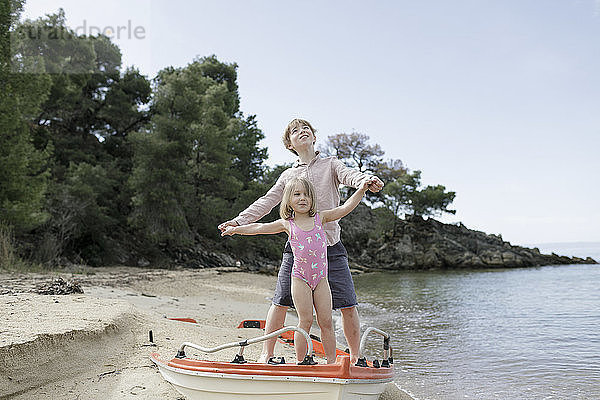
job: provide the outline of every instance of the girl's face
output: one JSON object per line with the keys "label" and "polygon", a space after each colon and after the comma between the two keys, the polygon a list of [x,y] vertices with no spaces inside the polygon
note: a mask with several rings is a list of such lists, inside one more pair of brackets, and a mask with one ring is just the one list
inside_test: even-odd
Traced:
{"label": "girl's face", "polygon": [[296,214],[307,214],[310,210],[312,203],[311,199],[303,184],[297,184],[292,191],[290,199],[290,204],[292,208]]}
{"label": "girl's face", "polygon": [[316,139],[314,134],[308,125],[296,124],[290,133],[291,148],[295,150],[305,148],[309,146],[314,145]]}

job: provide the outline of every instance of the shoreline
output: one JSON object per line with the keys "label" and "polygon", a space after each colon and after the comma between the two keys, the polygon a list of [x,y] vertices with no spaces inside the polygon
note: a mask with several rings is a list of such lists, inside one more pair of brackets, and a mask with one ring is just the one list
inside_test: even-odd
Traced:
{"label": "shoreline", "polygon": [[[167,356],[174,355],[182,342],[189,341],[208,346],[259,336],[263,331],[254,329],[238,330],[237,326],[242,319],[264,319],[270,304],[270,297],[276,282],[276,277],[238,271],[234,268],[195,270],[165,270],[122,267],[85,268],[80,272],[20,273],[0,271],[1,293],[0,308],[8,311],[1,316],[0,341],[0,399],[59,398],[119,399],[134,396],[140,399],[181,399],[181,395],[165,381],[149,358],[150,353],[155,351]],[[56,295],[42,295],[29,292],[41,283],[48,283],[58,277],[77,282],[84,288],[84,294]],[[392,383],[379,399],[412,399]],[[201,354],[201,358],[219,360],[233,358],[237,349],[229,349],[213,354]],[[275,354],[294,360],[294,350],[277,342]],[[262,346],[257,344],[247,348],[244,354],[248,360],[257,360]],[[198,324],[174,321],[167,318],[194,318]],[[288,312],[287,325],[295,324],[297,320],[294,312]],[[149,330],[153,333],[154,344],[149,342]]]}

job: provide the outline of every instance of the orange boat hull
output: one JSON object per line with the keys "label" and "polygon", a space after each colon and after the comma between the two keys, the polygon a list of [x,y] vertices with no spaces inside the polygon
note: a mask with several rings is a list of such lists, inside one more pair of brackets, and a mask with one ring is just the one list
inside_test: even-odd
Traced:
{"label": "orange boat hull", "polygon": [[276,398],[297,399],[314,398],[351,400],[352,399],[376,399],[384,389],[386,383],[391,381],[394,375],[393,366],[387,368],[359,367],[352,365],[348,355],[339,356],[334,364],[301,365],[291,364],[282,364],[274,365],[250,362],[243,364],[198,360],[186,358],[180,359],[162,360],[156,352],[150,356],[167,381],[171,382],[179,391],[191,399],[215,399]]}

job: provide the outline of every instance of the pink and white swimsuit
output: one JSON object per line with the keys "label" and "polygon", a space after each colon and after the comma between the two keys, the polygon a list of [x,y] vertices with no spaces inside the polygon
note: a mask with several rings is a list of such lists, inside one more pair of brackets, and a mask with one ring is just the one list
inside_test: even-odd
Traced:
{"label": "pink and white swimsuit", "polygon": [[327,277],[327,245],[325,233],[320,219],[320,215],[317,213],[314,218],[314,225],[313,229],[309,231],[305,231],[298,227],[293,218],[289,220],[290,222],[290,239],[289,239],[294,257],[294,262],[291,275],[300,279],[306,282],[313,291],[322,279]]}

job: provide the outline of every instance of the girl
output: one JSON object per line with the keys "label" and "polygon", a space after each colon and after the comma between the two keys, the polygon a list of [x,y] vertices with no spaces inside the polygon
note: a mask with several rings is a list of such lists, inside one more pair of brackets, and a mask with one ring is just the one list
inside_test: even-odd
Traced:
{"label": "girl", "polygon": [[[299,319],[298,326],[309,333],[313,319],[313,304],[315,309],[323,345],[328,363],[335,363],[336,342],[332,322],[332,298],[327,276],[327,245],[323,224],[340,219],[348,214],[359,204],[369,185],[374,182],[370,179],[365,179],[354,194],[342,205],[332,209],[317,212],[315,190],[311,182],[304,178],[296,177],[286,183],[280,207],[280,219],[270,223],[255,223],[239,226],[227,226],[221,236],[238,234],[246,235],[288,233],[294,257],[294,262],[291,274],[292,278],[291,289],[292,297]],[[296,333],[294,338],[296,355],[299,362],[303,360],[307,345],[303,335]]]}

